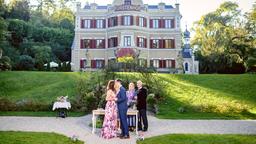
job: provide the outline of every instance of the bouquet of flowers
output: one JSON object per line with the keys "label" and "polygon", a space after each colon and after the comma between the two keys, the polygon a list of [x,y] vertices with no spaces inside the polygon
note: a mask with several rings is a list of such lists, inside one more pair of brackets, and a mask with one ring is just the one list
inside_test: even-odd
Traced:
{"label": "bouquet of flowers", "polygon": [[61,97],[57,97],[57,101],[60,102],[66,102],[68,97],[69,96],[59,96]]}

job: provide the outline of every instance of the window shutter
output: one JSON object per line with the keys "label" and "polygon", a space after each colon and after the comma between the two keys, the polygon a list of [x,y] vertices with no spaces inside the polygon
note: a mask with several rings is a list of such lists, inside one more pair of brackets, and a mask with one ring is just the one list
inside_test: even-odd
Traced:
{"label": "window shutter", "polygon": [[171,21],[171,28],[175,28],[175,20],[173,18]]}
{"label": "window shutter", "polygon": [[159,28],[162,28],[162,19],[160,19],[158,20],[159,26]]}
{"label": "window shutter", "polygon": [[91,60],[91,68],[96,68],[96,60]]}
{"label": "window shutter", "polygon": [[92,40],[92,48],[96,48],[96,40]]}
{"label": "window shutter", "polygon": [[102,60],[102,68],[106,67],[105,66],[105,60]]}
{"label": "window shutter", "polygon": [[124,16],[122,16],[120,17],[121,21],[121,25],[124,25]]}
{"label": "window shutter", "polygon": [[139,37],[137,37],[137,47],[139,47]]}
{"label": "window shutter", "polygon": [[84,68],[84,63],[82,59],[80,61],[80,68]]}
{"label": "window shutter", "polygon": [[162,60],[159,60],[159,68],[162,68]]}
{"label": "window shutter", "polygon": [[93,46],[93,40],[89,40],[89,48],[92,48]]}
{"label": "window shutter", "polygon": [[166,68],[166,60],[162,60],[163,66],[163,68]]}
{"label": "window shutter", "polygon": [[151,38],[150,43],[150,48],[153,48],[153,40]]}
{"label": "window shutter", "polygon": [[94,28],[97,28],[97,20],[96,19],[92,20],[94,21]]}
{"label": "window shutter", "polygon": [[106,49],[104,48],[106,48],[106,44],[105,39],[102,40],[103,46],[102,48]]}
{"label": "window shutter", "polygon": [[161,48],[166,48],[165,42],[167,41],[163,39],[162,41],[162,45],[163,47]]}
{"label": "window shutter", "polygon": [[130,16],[130,21],[132,26],[133,24],[133,18],[134,20],[133,16]]}
{"label": "window shutter", "polygon": [[85,20],[81,19],[81,28],[84,28],[84,21]]}
{"label": "window shutter", "polygon": [[165,28],[165,19],[162,19],[162,28]]}
{"label": "window shutter", "polygon": [[147,48],[147,40],[148,39],[144,38],[144,48]]}
{"label": "window shutter", "polygon": [[83,39],[81,39],[80,42],[80,48],[83,49],[84,47]]}
{"label": "window shutter", "polygon": [[115,47],[119,46],[118,45],[118,38],[116,36],[115,41]]}
{"label": "window shutter", "polygon": [[106,28],[106,20],[104,18],[103,23],[103,28]]}
{"label": "window shutter", "polygon": [[108,47],[109,49],[111,45],[110,42],[111,44],[111,39],[109,37],[108,42]]}
{"label": "window shutter", "polygon": [[110,27],[110,18],[108,18],[108,27]]}
{"label": "window shutter", "polygon": [[171,42],[171,47],[174,48],[175,48],[175,39],[172,39]]}
{"label": "window shutter", "polygon": [[143,18],[144,22],[143,26],[146,27],[147,27],[147,19],[145,18]]}
{"label": "window shutter", "polygon": [[136,19],[136,25],[139,26],[139,16],[137,16]]}
{"label": "window shutter", "polygon": [[175,60],[171,60],[171,67],[174,68],[175,68]]}
{"label": "window shutter", "polygon": [[159,48],[163,48],[163,40],[161,40],[163,39],[159,40],[160,45],[159,43]]}
{"label": "window shutter", "polygon": [[150,28],[153,28],[153,21],[154,20],[150,19]]}

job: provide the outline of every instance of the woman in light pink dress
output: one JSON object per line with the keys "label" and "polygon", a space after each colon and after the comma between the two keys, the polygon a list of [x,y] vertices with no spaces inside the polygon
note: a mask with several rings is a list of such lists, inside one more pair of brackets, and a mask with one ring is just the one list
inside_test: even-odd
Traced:
{"label": "woman in light pink dress", "polygon": [[110,80],[108,83],[107,90],[106,102],[107,101],[105,108],[105,115],[103,124],[101,132],[101,137],[108,139],[113,138],[117,136],[117,106],[116,102],[117,98],[116,97],[115,82],[114,80]]}

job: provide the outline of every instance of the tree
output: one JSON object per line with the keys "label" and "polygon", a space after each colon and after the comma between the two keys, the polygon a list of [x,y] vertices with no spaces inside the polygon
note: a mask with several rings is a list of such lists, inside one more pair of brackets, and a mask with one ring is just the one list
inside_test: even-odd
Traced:
{"label": "tree", "polygon": [[11,61],[9,57],[5,56],[4,55],[1,59],[0,57],[0,70],[5,70],[3,71],[7,70],[11,70]]}
{"label": "tree", "polygon": [[28,21],[30,19],[30,15],[29,0],[11,0],[11,1],[8,6],[9,8],[8,18],[19,19],[26,21]]}
{"label": "tree", "polygon": [[35,61],[34,60],[31,56],[26,55],[22,55],[19,57],[19,61],[17,65],[17,69],[20,70],[33,70],[34,68]]}
{"label": "tree", "polygon": [[63,9],[59,9],[54,12],[51,16],[51,20],[57,23],[60,27],[72,30],[74,29],[74,17],[75,19],[74,13],[70,10],[72,9],[66,8],[61,8]]}
{"label": "tree", "polygon": [[38,68],[40,70],[44,70],[44,64],[50,62],[51,60],[51,48],[48,46],[33,46],[32,51],[34,52],[36,68]]}
{"label": "tree", "polygon": [[22,20],[15,19],[11,19],[7,22],[9,22],[8,29],[8,30],[11,35],[10,41],[13,46],[17,48],[20,46],[24,39],[24,38],[28,37],[30,28],[31,26],[24,21]]}
{"label": "tree", "polygon": [[252,47],[245,41],[249,40],[246,38],[247,33],[243,27],[244,25],[243,21],[240,20],[241,13],[239,9],[237,4],[232,2],[223,2],[218,9],[201,17],[201,19],[195,23],[193,29],[196,34],[192,41],[192,45],[197,45],[199,48],[196,55],[200,57],[200,69],[206,72],[216,72],[233,73],[232,68],[236,74],[238,70],[240,74],[243,72],[246,65],[246,61],[250,52]]}

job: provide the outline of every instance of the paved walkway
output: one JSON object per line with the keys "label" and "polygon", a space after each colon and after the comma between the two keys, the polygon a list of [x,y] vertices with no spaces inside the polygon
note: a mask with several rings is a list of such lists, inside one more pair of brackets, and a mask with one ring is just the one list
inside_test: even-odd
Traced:
{"label": "paved walkway", "polygon": [[[131,139],[127,140],[121,140],[117,138],[109,140],[105,140],[99,137],[99,129],[97,130],[97,134],[91,134],[91,127],[88,126],[91,121],[92,115],[88,115],[83,117],[70,117],[63,119],[62,118],[48,117],[0,117],[0,131],[23,131],[46,132],[53,132],[63,134],[69,137],[76,135],[87,144],[136,144],[136,138],[135,133],[131,133]],[[149,137],[166,134],[175,133],[183,133],[206,134],[256,134],[256,120],[161,120],[156,118],[152,116],[148,116],[149,122],[149,129],[147,133],[145,133],[145,137]]]}

